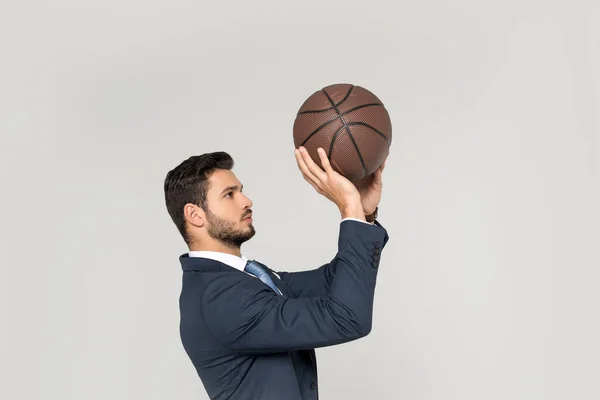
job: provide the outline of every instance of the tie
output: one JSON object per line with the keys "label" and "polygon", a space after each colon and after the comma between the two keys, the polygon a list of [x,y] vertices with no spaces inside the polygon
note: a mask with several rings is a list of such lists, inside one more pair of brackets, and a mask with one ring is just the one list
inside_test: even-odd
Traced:
{"label": "tie", "polygon": [[277,287],[271,278],[263,268],[256,261],[248,260],[244,270],[260,279],[263,283],[267,284],[272,290],[281,295],[282,295],[281,291]]}

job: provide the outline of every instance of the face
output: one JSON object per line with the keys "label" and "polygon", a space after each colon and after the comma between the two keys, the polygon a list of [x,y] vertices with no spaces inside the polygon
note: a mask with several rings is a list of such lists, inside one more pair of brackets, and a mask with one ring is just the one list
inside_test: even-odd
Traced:
{"label": "face", "polygon": [[233,172],[226,170],[216,170],[209,179],[209,189],[207,195],[207,202],[208,210],[205,212],[207,224],[207,232],[209,236],[229,247],[235,248],[239,248],[241,244],[253,237],[255,233],[255,229],[252,223],[252,211],[250,208],[253,204],[251,200],[242,193],[243,187]]}

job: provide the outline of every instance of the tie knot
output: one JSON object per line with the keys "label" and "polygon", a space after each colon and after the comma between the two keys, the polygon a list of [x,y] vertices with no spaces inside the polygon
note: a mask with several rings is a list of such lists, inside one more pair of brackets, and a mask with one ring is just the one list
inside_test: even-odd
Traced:
{"label": "tie knot", "polygon": [[244,271],[260,279],[264,283],[269,286],[272,290],[281,295],[282,293],[273,281],[263,266],[262,266],[257,261],[249,260],[246,264]]}
{"label": "tie knot", "polygon": [[256,261],[252,260],[248,260],[245,267],[245,271],[250,273],[256,276],[259,276],[265,273],[265,271]]}

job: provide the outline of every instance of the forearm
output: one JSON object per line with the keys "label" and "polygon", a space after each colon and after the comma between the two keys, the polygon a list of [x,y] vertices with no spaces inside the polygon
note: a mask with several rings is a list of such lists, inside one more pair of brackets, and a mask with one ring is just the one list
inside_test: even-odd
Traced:
{"label": "forearm", "polygon": [[337,263],[326,298],[329,298],[342,305],[341,309],[351,314],[349,319],[352,323],[357,324],[356,328],[365,335],[371,328],[374,294],[379,262],[379,255],[375,262],[373,256],[379,254],[386,239],[381,228],[353,221],[345,221],[341,224],[356,224],[352,231],[341,229],[338,244]]}

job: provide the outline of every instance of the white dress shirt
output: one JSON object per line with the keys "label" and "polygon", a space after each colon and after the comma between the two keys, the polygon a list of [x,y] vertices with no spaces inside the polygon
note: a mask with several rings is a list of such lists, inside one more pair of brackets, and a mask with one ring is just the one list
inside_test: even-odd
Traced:
{"label": "white dress shirt", "polygon": [[[188,253],[190,257],[198,257],[210,259],[221,262],[227,265],[237,269],[250,275],[256,277],[253,275],[245,272],[245,267],[248,259],[242,255],[239,258],[238,256],[226,253],[210,251],[191,251]],[[346,220],[353,220],[369,224],[374,224],[359,219],[348,217],[350,218],[344,218],[342,222]],[[276,274],[275,274],[278,278],[280,277]]]}

